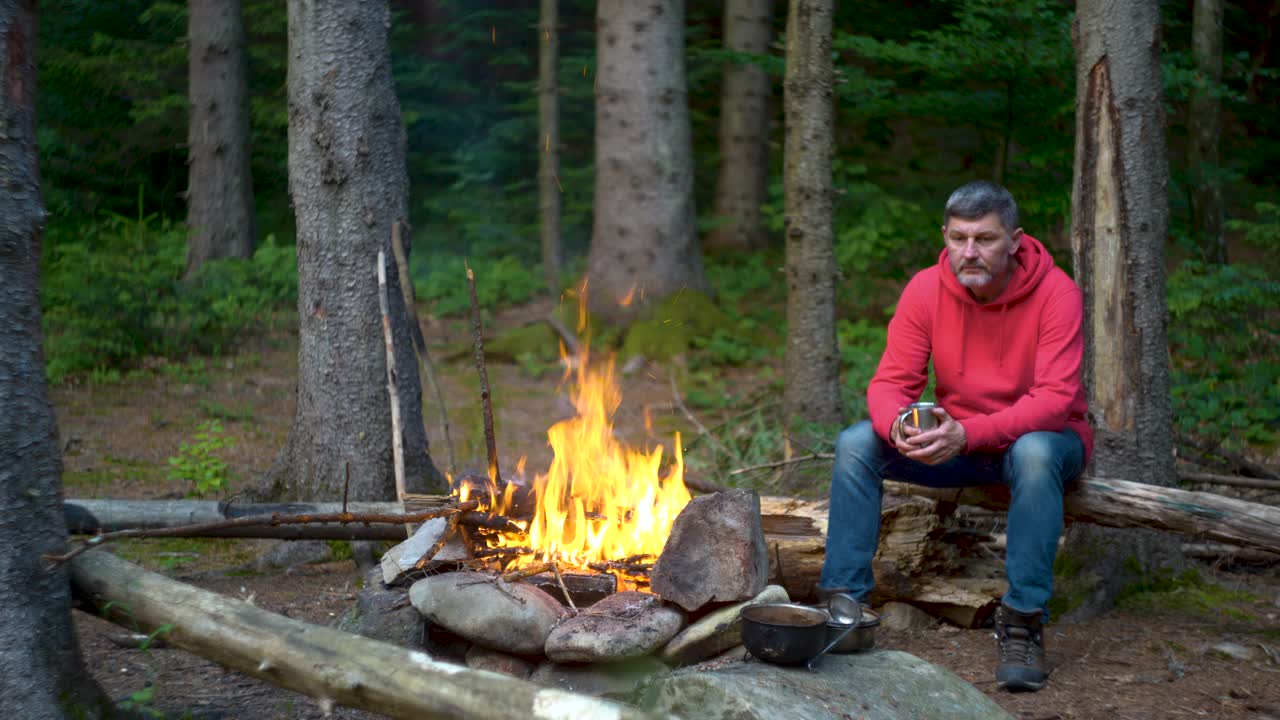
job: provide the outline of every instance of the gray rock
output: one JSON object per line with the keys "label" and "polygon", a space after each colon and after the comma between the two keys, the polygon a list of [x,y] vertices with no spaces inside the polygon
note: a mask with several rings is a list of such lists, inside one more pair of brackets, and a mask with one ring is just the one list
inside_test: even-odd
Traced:
{"label": "gray rock", "polygon": [[689,668],[645,682],[629,700],[650,711],[706,720],[834,720],[855,717],[865,720],[1014,720],[999,705],[953,673],[913,656],[897,651],[880,650],[857,654],[824,656],[816,671],[744,661],[712,671]]}
{"label": "gray rock", "polygon": [[381,582],[381,573],[376,567],[365,574],[365,586],[357,596],[356,603],[341,616],[335,625],[337,629],[408,648],[417,648],[421,646],[423,620],[421,616],[409,602],[407,591],[401,588],[388,588]]}
{"label": "gray rock", "polygon": [[880,608],[881,628],[893,631],[914,631],[930,629],[938,624],[937,619],[916,607],[907,603],[897,602],[887,602]]}
{"label": "gray rock", "polygon": [[741,644],[741,610],[750,605],[765,603],[789,602],[789,596],[782,586],[771,585],[751,600],[715,610],[689,626],[670,641],[662,650],[661,657],[667,663],[681,665],[695,663],[723,652]]}
{"label": "gray rock", "polygon": [[649,593],[623,592],[608,597],[559,624],[546,639],[545,653],[554,662],[585,662],[596,663],[616,661],[650,654],[668,642],[684,626],[685,616],[679,609],[663,605],[659,598]]}
{"label": "gray rock", "polygon": [[759,495],[753,490],[737,489],[693,498],[676,519],[662,553],[651,574],[651,589],[665,599],[693,611],[712,601],[729,602],[748,600],[764,590],[768,577],[768,559],[761,520]]}
{"label": "gray rock", "polygon": [[327,562],[332,559],[332,551],[327,540],[265,540],[266,547],[255,561],[255,569],[262,573],[279,569],[292,569],[300,565]]}
{"label": "gray rock", "polygon": [[477,645],[472,647],[466,652],[465,661],[468,668],[499,673],[523,680],[529,678],[534,669],[533,664],[523,659],[510,655],[490,650]]}
{"label": "gray rock", "polygon": [[547,661],[539,665],[529,680],[535,684],[593,696],[620,699],[630,696],[640,684],[656,675],[671,672],[667,666],[652,656],[642,656],[618,662],[587,665],[562,665]]}
{"label": "gray rock", "polygon": [[552,596],[526,583],[506,583],[499,579],[473,572],[454,572],[425,578],[416,582],[410,587],[409,596],[414,607],[429,620],[470,641],[490,649],[519,654],[541,653],[548,635],[566,611]]}
{"label": "gray rock", "polygon": [[1262,654],[1260,649],[1245,646],[1234,642],[1225,641],[1216,644],[1209,648],[1209,652],[1217,655],[1236,660],[1243,661],[1252,661],[1260,658]]}
{"label": "gray rock", "polygon": [[[382,580],[388,584],[393,584],[402,578],[404,574],[413,569],[426,552],[431,549],[448,528],[448,518],[441,517],[429,520],[420,526],[413,536],[387,551],[381,558]],[[465,548],[457,534],[449,539],[424,568],[429,569],[443,562],[455,562],[467,559]]]}

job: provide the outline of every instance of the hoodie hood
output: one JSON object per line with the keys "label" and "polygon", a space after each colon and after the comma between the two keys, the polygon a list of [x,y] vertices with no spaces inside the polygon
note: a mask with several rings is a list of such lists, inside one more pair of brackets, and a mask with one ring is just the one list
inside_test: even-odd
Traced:
{"label": "hoodie hood", "polygon": [[1019,248],[1011,260],[1014,271],[1009,283],[1000,295],[989,303],[982,303],[975,299],[960,282],[951,268],[949,257],[949,251],[945,248],[941,251],[938,262],[940,276],[944,288],[963,302],[977,306],[996,306],[1013,304],[1023,299],[1033,291],[1054,266],[1053,259],[1043,245],[1033,237],[1024,233],[1020,242]]}

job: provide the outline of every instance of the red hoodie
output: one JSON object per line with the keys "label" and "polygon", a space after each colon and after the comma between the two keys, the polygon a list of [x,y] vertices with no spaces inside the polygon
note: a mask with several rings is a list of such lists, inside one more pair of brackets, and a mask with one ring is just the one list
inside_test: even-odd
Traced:
{"label": "red hoodie", "polygon": [[937,402],[966,429],[967,451],[1001,451],[1028,432],[1072,429],[1083,439],[1087,461],[1093,449],[1093,434],[1086,418],[1087,405],[1081,378],[1083,297],[1080,288],[1058,267],[1040,241],[1024,234],[1014,258],[1015,271],[1007,287],[995,300],[984,304],[974,299],[955,277],[944,248],[937,264],[916,274],[904,289],[888,329],[887,346],[867,391],[868,409],[877,434],[887,440],[899,408],[917,400],[927,384],[930,357],[934,366]]}

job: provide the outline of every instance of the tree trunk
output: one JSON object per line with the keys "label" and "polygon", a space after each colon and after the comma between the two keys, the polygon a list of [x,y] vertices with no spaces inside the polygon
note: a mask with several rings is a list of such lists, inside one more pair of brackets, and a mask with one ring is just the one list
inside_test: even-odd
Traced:
{"label": "tree trunk", "polygon": [[831,51],[833,6],[831,0],[793,0],[788,9],[785,91],[786,136],[785,145],[785,214],[787,293],[787,339],[785,365],[784,411],[789,422],[796,420],[833,424],[842,420],[838,378],[839,359],[835,336],[835,279],[837,271],[834,260],[832,218],[832,174],[834,95]]}
{"label": "tree trunk", "polygon": [[297,409],[290,435],[266,479],[265,496],[273,499],[334,500],[342,497],[349,467],[350,498],[354,500],[387,500],[395,498],[390,404],[386,388],[386,356],[381,327],[376,261],[380,249],[393,265],[387,275],[407,484],[412,491],[443,491],[444,484],[431,459],[422,420],[421,392],[407,314],[391,247],[392,224],[407,222],[406,140],[391,75],[388,41],[390,15],[386,0],[371,3],[319,3],[291,0],[288,7],[289,41],[289,157],[290,191],[297,222],[299,335]]}
{"label": "tree trunk", "polygon": [[599,0],[597,10],[596,154],[593,235],[588,260],[591,311],[611,321],[629,321],[642,307],[684,289],[703,291],[707,288],[695,223],[692,147],[685,70],[684,27],[684,0],[657,0],[643,3],[632,0]]}
{"label": "tree trunk", "polygon": [[539,156],[539,180],[542,260],[545,280],[549,290],[554,296],[560,292],[561,254],[561,212],[560,183],[558,177],[559,128],[558,107],[558,76],[559,46],[557,0],[541,0],[541,22],[539,42],[539,118],[542,140]]}
{"label": "tree trunk", "polygon": [[314,697],[326,716],[338,705],[356,707],[396,718],[467,720],[582,718],[614,718],[618,720],[638,720],[651,716],[630,707],[437,660],[421,652],[289,618],[152,573],[109,554],[95,551],[76,558],[71,564],[73,581],[89,610],[132,631],[150,633],[167,626],[161,637],[168,643],[254,677]]}
{"label": "tree trunk", "polygon": [[85,670],[71,622],[68,577],[65,569],[50,571],[44,567],[43,554],[63,552],[67,542],[61,502],[61,456],[54,413],[48,398],[43,355],[39,290],[41,248],[45,211],[41,203],[36,138],[36,68],[37,10],[35,0],[0,0],[0,341],[0,509],[0,690],[4,715],[17,718],[103,717],[111,713],[107,700]]}
{"label": "tree trunk", "polygon": [[189,0],[188,5],[188,57],[190,114],[188,140],[189,161],[187,278],[193,277],[209,259],[252,257],[256,240],[256,220],[250,163],[250,134],[246,38],[240,0]]}
{"label": "tree trunk", "polygon": [[[708,248],[713,250],[756,249],[764,247],[768,240],[761,209],[766,200],[769,169],[768,134],[770,115],[770,80],[764,69],[757,65],[729,63],[724,66],[719,135],[720,163],[716,190],[715,213],[719,224],[707,240]],[[727,0],[724,11],[724,45],[729,50],[760,55],[768,54],[771,37],[771,0]]]}
{"label": "tree trunk", "polygon": [[1159,8],[1155,0],[1110,1],[1080,0],[1077,19],[1077,109],[1072,231],[1074,269],[1085,297],[1086,383],[1096,434],[1093,473],[1100,476],[1142,478],[1154,484],[1170,486],[1175,482],[1171,421],[1164,270],[1164,250],[1168,228],[1167,173],[1160,62]]}
{"label": "tree trunk", "polygon": [[1192,47],[1196,68],[1196,82],[1193,89],[1188,110],[1188,131],[1190,138],[1188,153],[1188,166],[1191,195],[1192,231],[1205,259],[1211,262],[1224,264],[1228,262],[1221,177],[1218,150],[1221,127],[1221,104],[1219,96],[1223,67],[1223,0],[1195,0],[1192,33]]}

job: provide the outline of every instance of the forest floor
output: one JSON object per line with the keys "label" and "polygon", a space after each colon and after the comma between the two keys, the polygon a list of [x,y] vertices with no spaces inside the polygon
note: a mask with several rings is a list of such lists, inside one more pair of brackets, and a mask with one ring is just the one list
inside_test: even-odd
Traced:
{"label": "forest floor", "polygon": [[[990,629],[960,629],[945,625],[914,633],[881,631],[876,645],[909,652],[957,673],[1019,718],[1080,720],[1181,718],[1280,719],[1280,567],[1248,571],[1206,566],[1204,574],[1234,592],[1209,610],[1191,611],[1159,606],[1143,611],[1116,610],[1086,623],[1050,626],[1046,633],[1052,678],[1039,693],[1009,694],[994,686],[994,642]],[[52,394],[65,453],[64,483],[68,497],[181,498],[191,488],[168,477],[170,459],[208,420],[218,420],[235,445],[217,452],[230,463],[232,492],[264,474],[288,434],[294,409],[296,343],[288,331],[253,340],[228,357],[177,364],[161,362],[117,381],[56,388]],[[116,644],[124,629],[78,612],[75,621],[88,664],[108,693],[160,718],[318,718],[324,715],[313,700],[226,669],[183,651],[162,646],[141,650]],[[336,555],[267,570],[259,562],[270,541],[156,539],[119,542],[114,552],[171,577],[309,622],[330,623],[353,604],[360,575],[353,561]],[[571,414],[554,363],[490,363],[499,450],[504,460],[527,454],[530,468],[545,468],[551,457],[544,438],[548,423]],[[475,369],[466,350],[471,330],[463,319],[428,319],[424,327],[440,372],[457,454],[463,469],[483,467],[484,446]],[[617,435],[638,444],[691,428],[672,408],[671,386],[663,368],[652,366],[622,377],[623,405],[617,417]],[[498,314],[490,331],[523,325],[545,315],[549,306],[537,303]],[[429,402],[427,418],[435,461],[445,467],[444,439]],[[755,372],[732,370],[726,386],[741,391],[760,384]],[[1252,656],[1237,660],[1213,648],[1231,642]],[[339,708],[337,717],[362,718],[370,714]],[[651,429],[646,429],[644,406],[655,408]]]}

